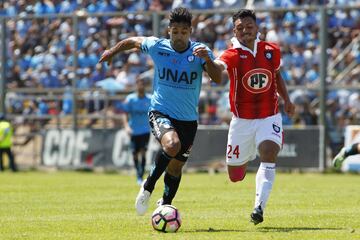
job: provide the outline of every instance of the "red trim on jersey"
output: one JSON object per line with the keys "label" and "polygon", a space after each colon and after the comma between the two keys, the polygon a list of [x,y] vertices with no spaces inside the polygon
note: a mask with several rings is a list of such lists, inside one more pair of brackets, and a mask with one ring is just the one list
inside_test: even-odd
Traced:
{"label": "red trim on jersey", "polygon": [[276,78],[276,72],[280,65],[280,60],[281,56],[280,51],[277,45],[263,41],[259,41],[256,45],[255,57],[250,51],[245,48],[227,49],[219,58],[227,65],[227,69],[230,80],[230,86],[229,97],[231,110],[236,117],[248,119],[254,119],[265,118],[274,115],[278,112],[278,100]]}

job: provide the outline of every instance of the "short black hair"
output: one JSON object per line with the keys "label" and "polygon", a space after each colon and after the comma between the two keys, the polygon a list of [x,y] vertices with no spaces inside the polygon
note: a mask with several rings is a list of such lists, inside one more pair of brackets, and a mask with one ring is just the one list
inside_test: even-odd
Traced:
{"label": "short black hair", "polygon": [[189,26],[191,26],[192,19],[192,15],[188,9],[183,7],[178,7],[174,9],[173,9],[170,14],[170,25],[173,23],[184,23],[188,25]]}
{"label": "short black hair", "polygon": [[233,22],[234,24],[236,20],[245,18],[246,17],[251,17],[256,23],[256,16],[254,11],[249,9],[242,9],[240,10],[236,13],[233,15],[232,20],[233,18]]}

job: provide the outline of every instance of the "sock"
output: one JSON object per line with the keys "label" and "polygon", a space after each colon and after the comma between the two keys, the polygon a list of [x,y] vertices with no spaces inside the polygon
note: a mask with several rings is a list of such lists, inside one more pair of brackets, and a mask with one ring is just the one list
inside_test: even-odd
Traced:
{"label": "sock", "polygon": [[143,188],[151,193],[154,189],[155,185],[157,181],[165,170],[169,163],[172,157],[171,157],[164,152],[163,150],[159,150],[155,158],[155,162],[146,181]]}
{"label": "sock", "polygon": [[135,169],[136,169],[137,177],[139,177],[139,166],[138,161],[137,154],[133,154],[133,161]]}
{"label": "sock", "polygon": [[261,162],[261,163],[257,172],[256,177],[256,191],[255,204],[255,208],[259,206],[260,205],[263,210],[265,209],[272,187],[275,177],[275,163],[271,163]]}
{"label": "sock", "polygon": [[142,155],[142,159],[140,167],[139,176],[140,177],[142,178],[144,174],[145,169],[146,159],[145,155]]}
{"label": "sock", "polygon": [[163,197],[163,204],[171,204],[173,199],[175,196],[179,187],[179,186],[181,179],[181,175],[178,177],[173,176],[166,172],[164,178],[164,184],[165,182]]}
{"label": "sock", "polygon": [[359,154],[358,149],[358,144],[360,143],[356,143],[354,144],[350,147],[348,147],[345,151],[345,155],[344,153],[345,158],[349,156]]}

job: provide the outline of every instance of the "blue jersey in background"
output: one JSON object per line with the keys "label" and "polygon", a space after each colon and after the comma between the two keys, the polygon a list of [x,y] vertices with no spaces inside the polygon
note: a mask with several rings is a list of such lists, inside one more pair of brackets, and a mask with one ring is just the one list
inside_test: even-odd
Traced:
{"label": "blue jersey in background", "polygon": [[[185,121],[191,121],[198,120],[198,104],[201,85],[203,66],[206,62],[202,59],[193,55],[194,48],[206,45],[196,42],[190,42],[189,48],[181,53],[174,50],[171,46],[169,39],[161,39],[154,37],[148,37],[142,42],[141,51],[148,54],[152,57],[154,64],[154,70],[153,95],[151,102],[150,110],[156,110],[175,119]],[[208,47],[209,55],[213,60],[215,58]]]}
{"label": "blue jersey in background", "polygon": [[151,132],[150,131],[150,129],[148,117],[149,106],[150,108],[151,97],[149,94],[145,94],[145,96],[141,98],[140,99],[138,95],[136,92],[128,95],[125,100],[123,104],[123,108],[126,113],[128,114],[129,124],[129,125],[132,130],[132,135],[137,136],[135,135],[140,135]]}

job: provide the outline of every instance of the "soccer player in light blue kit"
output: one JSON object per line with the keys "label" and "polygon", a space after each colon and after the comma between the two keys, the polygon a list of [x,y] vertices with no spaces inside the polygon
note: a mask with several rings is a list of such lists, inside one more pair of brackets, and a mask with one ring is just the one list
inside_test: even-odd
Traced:
{"label": "soccer player in light blue kit", "polygon": [[110,61],[115,54],[129,49],[136,48],[150,55],[154,61],[155,69],[153,87],[154,91],[152,96],[149,117],[150,124],[152,132],[161,145],[162,149],[156,156],[154,165],[147,179],[143,183],[136,198],[135,207],[139,215],[144,215],[148,207],[148,203],[157,181],[165,170],[164,182],[165,186],[163,195],[157,204],[171,204],[180,184],[182,169],[190,153],[197,129],[198,111],[197,112],[203,70],[207,71],[211,79],[217,83],[221,83],[221,71],[215,63],[213,55],[209,48],[203,44],[190,41],[192,14],[185,8],[180,7],[172,10],[170,14],[170,22],[168,28],[170,39],[164,39],[153,37],[133,37],[122,40],[110,49],[105,51],[98,62]]}
{"label": "soccer player in light blue kit", "polygon": [[[140,186],[144,173],[146,161],[146,152],[149,141],[150,133],[150,127],[148,121],[148,113],[151,99],[151,95],[145,92],[145,83],[143,79],[138,78],[136,81],[136,91],[128,95],[123,103],[123,107],[126,113],[123,116],[124,127],[126,131],[131,137],[131,145],[133,157],[134,164],[137,174],[137,182]],[[139,162],[139,154],[141,158],[141,162]]]}

